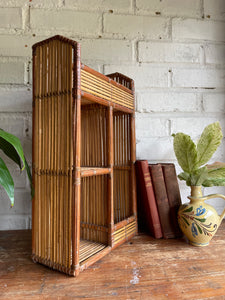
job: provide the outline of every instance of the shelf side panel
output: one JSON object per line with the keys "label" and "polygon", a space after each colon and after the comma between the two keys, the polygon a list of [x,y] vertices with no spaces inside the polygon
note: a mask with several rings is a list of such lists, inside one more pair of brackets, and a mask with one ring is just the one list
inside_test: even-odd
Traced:
{"label": "shelf side panel", "polygon": [[69,274],[72,262],[72,246],[71,242],[72,236],[72,202],[73,186],[72,182],[73,164],[73,134],[72,125],[73,121],[72,80],[72,67],[73,45],[57,38],[44,41],[33,48],[33,55],[35,71],[34,72],[33,120],[34,124],[33,139],[33,172],[35,196],[33,203],[33,226],[32,230],[33,242],[33,258],[34,260]]}

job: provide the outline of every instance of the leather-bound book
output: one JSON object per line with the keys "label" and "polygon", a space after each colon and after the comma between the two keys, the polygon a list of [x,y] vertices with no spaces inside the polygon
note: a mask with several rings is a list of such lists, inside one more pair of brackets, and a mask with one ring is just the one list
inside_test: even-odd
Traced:
{"label": "leather-bound book", "polygon": [[159,216],[157,207],[156,203],[151,179],[148,166],[148,160],[137,160],[135,166],[136,165],[137,190],[138,195],[137,199],[138,205],[138,216],[139,228],[147,232],[151,235],[156,238],[162,238],[162,233]]}
{"label": "leather-bound book", "polygon": [[170,207],[165,184],[164,179],[163,172],[161,164],[150,164],[149,167],[150,173],[152,180],[154,191],[156,202],[158,209],[163,236],[165,238],[175,238],[174,227],[170,217]]}
{"label": "leather-bound book", "polygon": [[167,195],[170,207],[170,215],[171,221],[173,225],[173,229],[176,236],[177,237],[182,237],[183,235],[180,229],[178,222],[177,213],[179,208],[181,204],[181,199],[179,187],[176,172],[175,165],[171,163],[167,163],[169,164],[162,164],[163,173],[164,175],[164,179],[166,187]]}

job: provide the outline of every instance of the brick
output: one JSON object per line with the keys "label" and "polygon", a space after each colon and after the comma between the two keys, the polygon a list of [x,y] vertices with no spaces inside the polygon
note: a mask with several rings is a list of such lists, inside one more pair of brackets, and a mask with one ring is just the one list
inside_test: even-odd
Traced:
{"label": "brick", "polygon": [[22,10],[19,8],[1,8],[0,11],[0,28],[22,28]]}
{"label": "brick", "polygon": [[105,68],[105,74],[109,74],[111,73],[118,72],[123,74],[133,79],[134,79],[135,84],[135,88],[139,88],[160,87],[167,87],[168,83],[168,69],[165,67],[155,66],[151,66],[151,68],[147,65],[142,64],[140,65],[135,66],[127,65],[123,64],[125,65],[106,65]]}
{"label": "brick", "polygon": [[199,57],[200,49],[201,45],[197,44],[172,43],[146,42],[139,42],[138,46],[139,60],[141,62],[183,62],[198,63],[199,61]]}
{"label": "brick", "polygon": [[221,41],[225,41],[225,37],[224,32],[225,27],[224,23],[220,22],[211,21],[207,21],[191,19],[176,19],[176,18],[172,20],[172,36],[174,40],[180,40],[191,39],[204,40]]}
{"label": "brick", "polygon": [[112,0],[114,1],[108,0],[92,0],[90,6],[90,1],[88,0],[65,0],[65,8],[69,7],[74,8],[81,10],[89,10],[102,11],[106,11],[113,10],[113,12],[126,12],[126,13],[131,11],[131,0],[122,0],[124,1],[118,0]]}
{"label": "brick", "polygon": [[213,64],[224,64],[225,62],[224,57],[225,59],[225,45],[219,45],[207,44],[205,47],[205,51],[206,63]]}
{"label": "brick", "polygon": [[160,38],[165,39],[169,39],[169,30],[168,32],[169,19],[160,17],[139,16],[129,15],[122,15],[106,14],[104,17],[104,26],[103,31],[106,33],[117,34],[121,35],[125,37],[142,37],[142,38],[146,37],[154,39],[158,39]]}
{"label": "brick", "polygon": [[27,138],[27,139],[22,140],[24,141],[20,141],[22,142],[22,146],[24,151],[24,154],[29,165],[30,164],[31,166],[32,158],[32,140]]}
{"label": "brick", "polygon": [[137,154],[137,159],[145,159],[151,161],[159,162],[160,161],[164,161],[175,160],[175,156],[173,150],[173,142],[172,137],[162,137],[142,138],[140,140],[138,135],[137,138],[136,150]]}
{"label": "brick", "polygon": [[1,112],[0,116],[0,120],[1,128],[13,134],[22,140],[25,136],[25,122],[26,114],[12,113],[5,113]]}
{"label": "brick", "polygon": [[19,89],[13,88],[15,89],[5,90],[0,90],[0,111],[3,112],[31,112],[32,110],[32,90],[29,88],[25,88]]}
{"label": "brick", "polygon": [[100,34],[101,30],[101,15],[96,13],[80,12],[69,10],[59,10],[61,11],[53,10],[31,9],[30,16],[30,23],[32,29],[50,29],[67,31],[79,34],[96,35]]}
{"label": "brick", "polygon": [[204,13],[206,18],[214,19],[216,20],[220,20],[224,21],[225,19],[225,1],[223,0],[204,0]]}
{"label": "brick", "polygon": [[225,94],[215,93],[212,93],[208,94],[204,94],[203,97],[203,107],[205,112],[212,112],[221,113],[225,113]]}
{"label": "brick", "polygon": [[25,137],[25,125],[24,116],[16,117],[12,116],[14,115],[9,114],[10,121],[9,125],[9,129],[8,131],[16,136],[21,140]]}
{"label": "brick", "polygon": [[59,8],[63,6],[63,0],[50,0],[46,1],[40,0],[34,0],[36,1],[32,1],[28,4],[32,7],[45,8]]}
{"label": "brick", "polygon": [[198,111],[200,105],[199,101],[194,93],[174,92],[170,92],[169,90],[164,92],[143,92],[137,93],[137,111],[144,112],[165,112],[163,113],[170,112],[194,112]]}
{"label": "brick", "polygon": [[23,84],[24,82],[24,63],[22,62],[0,62],[0,83],[5,84]]}
{"label": "brick", "polygon": [[33,39],[27,37],[19,36],[6,35],[4,36],[0,36],[0,55],[3,56],[19,56],[24,57],[28,56],[31,57],[32,53],[32,49],[31,49],[33,41]]}
{"label": "brick", "polygon": [[31,229],[31,221],[30,223],[31,216],[22,214],[20,215],[12,215],[2,214],[0,220],[0,230],[18,230]]}
{"label": "brick", "polygon": [[129,41],[117,40],[92,39],[93,40],[82,40],[81,42],[82,60],[83,62],[83,59],[90,60],[99,60],[105,62],[113,62],[118,61],[116,62],[131,61],[132,59],[132,47],[130,42]]}
{"label": "brick", "polygon": [[4,1],[6,0],[0,0],[0,7],[18,7],[23,6],[28,4],[28,1],[26,0],[10,0]]}
{"label": "brick", "polygon": [[136,2],[137,12],[140,13],[144,14],[148,13],[152,13],[152,14],[157,12],[161,14],[161,15],[176,16],[184,16],[197,17],[201,16],[200,5],[200,0],[165,0],[161,1],[157,0],[136,0]]}
{"label": "brick", "polygon": [[201,117],[197,116],[195,117],[186,117],[171,118],[171,134],[175,133],[182,132],[188,135],[190,135],[193,140],[199,138],[202,132],[206,126],[214,122],[219,121],[220,121],[221,127],[222,127],[222,131],[225,132],[225,124],[222,118],[216,117]]}
{"label": "brick", "polygon": [[177,68],[172,70],[173,82],[173,86],[176,87],[202,88],[213,88],[211,89],[222,87],[220,88],[224,88],[225,84],[225,70],[217,69],[219,70],[213,69],[179,69]]}
{"label": "brick", "polygon": [[166,118],[162,118],[152,117],[152,114],[144,114],[136,113],[135,123],[136,135],[137,135],[139,139],[150,137],[154,137],[158,136],[159,137],[168,136],[169,134],[169,124],[167,119]]}
{"label": "brick", "polygon": [[[16,189],[15,187],[14,200],[14,207],[12,208],[10,208],[10,201],[6,193],[2,188],[0,191],[1,199],[1,209],[4,209],[5,213],[6,214],[10,215],[23,214],[30,214],[31,212],[31,205],[32,203],[30,193],[28,190],[22,189]],[[25,182],[25,177],[24,179],[24,184]]]}

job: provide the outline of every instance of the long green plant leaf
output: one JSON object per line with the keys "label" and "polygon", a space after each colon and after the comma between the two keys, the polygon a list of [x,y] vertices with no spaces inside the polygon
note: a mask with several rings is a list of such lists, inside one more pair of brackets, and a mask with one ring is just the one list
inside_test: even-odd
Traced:
{"label": "long green plant leaf", "polygon": [[206,166],[208,170],[208,175],[206,179],[202,184],[202,185],[207,187],[212,186],[225,186],[225,163],[219,162],[215,162],[215,163],[208,165],[206,165]]}
{"label": "long green plant leaf", "polygon": [[0,137],[0,149],[11,159],[18,165],[19,165],[19,166],[21,170],[21,161],[20,157],[17,152],[13,145],[4,139],[5,138]]}
{"label": "long green plant leaf", "polygon": [[25,166],[29,181],[30,184],[31,194],[32,199],[34,196],[34,190],[32,182],[32,177],[30,169],[26,159],[25,157]]}
{"label": "long green plant leaf", "polygon": [[1,129],[0,130],[0,147],[7,156],[19,165],[19,166],[21,170],[21,164],[20,159],[22,160],[23,164],[22,170],[23,169],[25,168],[25,159],[22,146],[20,140],[15,136]]}
{"label": "long green plant leaf", "polygon": [[208,175],[208,170],[206,166],[205,166],[201,168],[192,173],[190,177],[191,179],[191,186],[198,186],[202,185],[203,182],[207,179]]}
{"label": "long green plant leaf", "polygon": [[207,178],[202,184],[202,186],[206,187],[219,186],[225,186],[225,178]]}
{"label": "long green plant leaf", "polygon": [[7,167],[1,157],[0,159],[0,184],[5,190],[8,195],[9,199],[10,199],[11,205],[12,207],[14,204],[14,183],[10,173]]}
{"label": "long green plant leaf", "polygon": [[174,139],[174,144],[173,142],[174,147],[174,151],[179,164],[183,170],[185,172],[189,173],[193,172],[196,168],[197,162],[197,151],[195,143],[192,140],[189,136],[183,133],[178,133],[173,135]]}
{"label": "long green plant leaf", "polygon": [[208,162],[220,144],[223,136],[222,133],[221,127],[219,122],[216,122],[209,125],[204,129],[202,134],[197,144],[197,155],[198,161],[197,166],[199,167]]}

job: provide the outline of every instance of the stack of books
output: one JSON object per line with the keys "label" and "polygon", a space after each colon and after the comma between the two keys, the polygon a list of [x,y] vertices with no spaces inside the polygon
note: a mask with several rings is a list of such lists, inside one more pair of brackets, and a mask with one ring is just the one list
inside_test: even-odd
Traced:
{"label": "stack of books", "polygon": [[163,164],[148,164],[148,160],[136,160],[136,170],[137,186],[138,222],[140,230],[147,232],[152,236],[156,238],[177,238],[183,235],[179,227],[177,219],[177,212],[181,204],[181,200],[175,167],[173,163]]}

